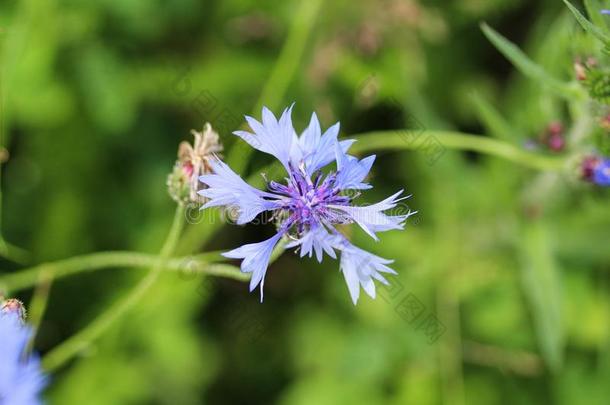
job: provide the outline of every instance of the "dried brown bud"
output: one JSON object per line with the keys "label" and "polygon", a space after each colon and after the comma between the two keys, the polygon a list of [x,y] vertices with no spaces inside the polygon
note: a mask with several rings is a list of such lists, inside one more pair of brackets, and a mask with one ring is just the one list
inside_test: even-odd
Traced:
{"label": "dried brown bud", "polygon": [[578,59],[574,64],[574,69],[577,80],[582,81],[586,80],[587,76],[587,70],[584,64],[582,64]]}
{"label": "dried brown bud", "polygon": [[202,198],[196,193],[203,187],[198,179],[203,174],[211,172],[210,160],[215,156],[220,157],[219,154],[223,149],[222,145],[219,140],[219,135],[214,131],[209,123],[206,123],[202,131],[200,132],[193,130],[191,132],[195,139],[193,145],[186,142],[181,142],[178,149],[178,157],[173,170],[168,177],[167,183],[170,196],[179,203],[200,202],[204,202]]}

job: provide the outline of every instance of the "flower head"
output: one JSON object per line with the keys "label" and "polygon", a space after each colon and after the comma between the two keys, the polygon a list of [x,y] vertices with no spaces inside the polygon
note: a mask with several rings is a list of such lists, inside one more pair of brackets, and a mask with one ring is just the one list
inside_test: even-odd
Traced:
{"label": "flower head", "polygon": [[605,158],[594,156],[589,156],[583,160],[581,167],[582,177],[589,182],[602,186],[610,186],[610,158]]}
{"label": "flower head", "polygon": [[[398,215],[387,215],[387,211],[396,207],[405,197],[400,197],[402,190],[380,202],[366,206],[356,206],[352,204],[362,191],[373,187],[365,181],[376,156],[359,159],[346,153],[354,140],[338,141],[339,123],[322,132],[316,114],[312,114],[310,123],[300,136],[294,130],[291,119],[292,106],[284,110],[279,120],[265,107],[262,112],[262,123],[250,117],[245,117],[254,133],[236,130],[235,134],[260,151],[273,155],[281,162],[287,174],[284,182],[269,181],[267,191],[257,190],[246,183],[224,163],[219,160],[209,161],[214,174],[201,175],[200,179],[207,187],[198,193],[209,200],[202,208],[221,206],[236,207],[239,213],[237,224],[245,224],[263,212],[271,212],[278,221],[278,232],[272,237],[263,241],[245,245],[225,253],[225,257],[242,259],[241,271],[252,274],[250,291],[260,285],[262,301],[265,275],[273,249],[283,236],[291,240],[285,248],[298,248],[301,257],[315,255],[319,262],[325,253],[334,259],[338,250],[341,255],[340,268],[344,275],[354,304],[358,301],[360,285],[369,296],[375,297],[374,279],[387,284],[381,273],[395,273],[386,265],[392,262],[355,247],[337,229],[337,225],[356,223],[374,239],[378,240],[376,233],[396,229],[403,229],[405,220],[416,212],[409,211]],[[337,165],[335,171],[321,170],[333,162]]]}
{"label": "flower head", "polygon": [[217,154],[223,150],[222,144],[220,143],[218,134],[214,131],[209,123],[205,123],[202,133],[194,130],[191,131],[195,139],[193,145],[185,141],[180,143],[178,151],[178,159],[175,164],[172,172],[168,177],[167,183],[170,195],[177,203],[199,202],[203,202],[196,192],[200,189],[198,179],[202,174],[209,173],[211,169],[209,162],[213,155]]}
{"label": "flower head", "polygon": [[0,404],[7,405],[32,405],[41,403],[39,396],[46,383],[46,377],[41,373],[39,357],[32,355],[28,355],[25,351],[28,342],[32,335],[31,329],[23,324],[22,316],[25,312],[20,302],[16,300],[7,300],[2,305],[0,313]]}

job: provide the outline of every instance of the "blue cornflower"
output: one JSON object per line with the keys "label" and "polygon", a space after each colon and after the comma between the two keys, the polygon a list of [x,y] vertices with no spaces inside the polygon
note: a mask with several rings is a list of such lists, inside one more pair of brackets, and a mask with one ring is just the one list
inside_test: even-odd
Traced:
{"label": "blue cornflower", "polygon": [[603,186],[610,186],[610,159],[606,158],[602,158],[595,167],[593,171],[592,180],[595,184]]}
{"label": "blue cornflower", "polygon": [[603,14],[610,15],[610,10],[608,9],[602,9],[601,12]]}
{"label": "blue cornflower", "polygon": [[[198,193],[209,200],[202,208],[221,206],[238,209],[237,224],[244,224],[251,221],[261,212],[271,212],[278,221],[278,232],[270,238],[261,242],[248,244],[222,254],[229,258],[242,259],[241,270],[246,273],[251,273],[250,292],[260,284],[261,302],[263,298],[264,278],[273,249],[284,235],[291,239],[285,248],[300,247],[300,257],[316,255],[317,260],[321,263],[324,252],[336,260],[336,250],[341,253],[340,269],[344,276],[353,302],[357,303],[361,286],[370,297],[375,298],[375,286],[373,280],[388,284],[382,273],[397,274],[386,265],[392,262],[365,251],[353,245],[336,229],[337,225],[356,223],[374,239],[378,240],[376,233],[396,229],[403,229],[405,220],[415,212],[409,211],[402,215],[388,215],[383,212],[396,207],[399,202],[407,197],[399,198],[402,190],[376,204],[365,206],[352,205],[360,190],[371,189],[370,185],[364,181],[376,157],[370,156],[360,160],[346,153],[354,140],[338,141],[339,122],[322,133],[317,116],[313,113],[308,126],[299,137],[293,128],[291,118],[292,106],[284,110],[279,120],[265,107],[262,112],[262,123],[246,115],[247,121],[254,133],[239,131],[233,132],[256,149],[274,156],[281,162],[288,175],[284,185],[271,180],[268,184],[268,191],[262,191],[252,187],[245,182],[223,162],[217,159],[210,162],[214,174],[202,175],[199,180],[208,187]],[[336,162],[336,171],[321,171],[332,162]]]}
{"label": "blue cornflower", "polygon": [[602,186],[610,186],[610,158],[607,158],[595,156],[588,156],[582,161],[581,168],[583,178],[592,183]]}
{"label": "blue cornflower", "polygon": [[42,390],[46,384],[46,378],[42,373],[38,356],[25,354],[26,346],[32,335],[32,330],[24,324],[20,316],[20,312],[5,305],[0,313],[0,405],[33,405],[42,403],[39,397]]}

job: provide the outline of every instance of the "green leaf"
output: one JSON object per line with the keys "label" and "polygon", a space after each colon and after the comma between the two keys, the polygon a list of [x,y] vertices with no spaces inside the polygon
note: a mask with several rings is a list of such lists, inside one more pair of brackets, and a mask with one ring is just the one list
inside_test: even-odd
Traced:
{"label": "green leaf", "polygon": [[521,278],[525,295],[531,311],[541,353],[547,365],[551,371],[558,371],[563,364],[564,335],[561,312],[561,297],[559,277],[560,273],[556,262],[550,239],[549,230],[541,221],[527,225],[521,245],[522,255]]}
{"label": "green leaf", "polygon": [[598,0],[584,0],[584,4],[588,15],[591,20],[596,26],[600,28],[607,33],[608,29],[604,16],[601,14],[602,6]]}
{"label": "green leaf", "polygon": [[517,46],[498,33],[486,24],[482,22],[481,27],[484,34],[501,53],[514,64],[519,71],[531,79],[544,84],[558,95],[567,99],[571,99],[579,95],[578,90],[570,84],[561,81],[553,77],[540,66],[527,57]]}
{"label": "green leaf", "polygon": [[586,18],[582,13],[567,0],[563,0],[575,17],[584,30],[591,34],[604,43],[606,47],[610,46],[610,36],[603,31],[588,20]]}
{"label": "green leaf", "polygon": [[515,137],[515,132],[495,108],[484,98],[478,93],[474,92],[469,94],[469,98],[474,107],[477,114],[478,118],[485,127],[489,134],[500,139],[508,141],[514,141]]}

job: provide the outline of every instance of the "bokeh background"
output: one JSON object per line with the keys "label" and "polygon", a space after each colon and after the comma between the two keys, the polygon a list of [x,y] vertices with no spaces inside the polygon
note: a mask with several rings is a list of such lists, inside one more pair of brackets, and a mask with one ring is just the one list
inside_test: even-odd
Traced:
{"label": "bokeh background", "polygon": [[[171,221],[174,204],[164,184],[175,160],[178,144],[209,120],[229,149],[235,142],[230,132],[264,103],[276,112],[295,101],[293,121],[298,131],[305,127],[312,111],[317,111],[324,128],[341,120],[342,136],[384,129],[446,129],[491,136],[480,115],[484,105],[494,106],[511,126],[509,142],[519,146],[539,137],[552,122],[573,125],[569,105],[519,73],[484,37],[478,23],[486,21],[559,78],[573,80],[573,60],[591,45],[561,1],[489,0],[418,1],[414,0],[160,1],[132,0],[6,0],[0,3],[0,47],[2,145],[10,153],[2,167],[2,235],[27,252],[0,262],[3,272],[95,251],[122,250],[157,253]],[[506,404],[605,404],[610,396],[610,212],[608,191],[576,184],[494,157],[448,149],[434,160],[424,150],[379,152],[372,179],[376,187],[362,201],[376,201],[402,188],[412,195],[408,206],[419,211],[403,232],[388,232],[376,243],[354,227],[352,237],[356,244],[394,261],[399,274],[375,301],[364,295],[354,307],[336,261],[301,260],[287,251],[267,272],[264,303],[240,281],[165,274],[140,303],[78,357],[56,372],[45,395],[49,404]],[[46,311],[35,346],[43,355],[82,328],[135,285],[145,272],[135,269],[112,269],[65,278],[52,283]],[[273,225],[221,226],[202,243],[210,218],[194,216],[178,249],[181,254],[228,248],[272,234]],[[251,174],[270,162],[268,156],[257,152],[241,173]],[[16,295],[28,304],[33,292],[27,290]]]}

